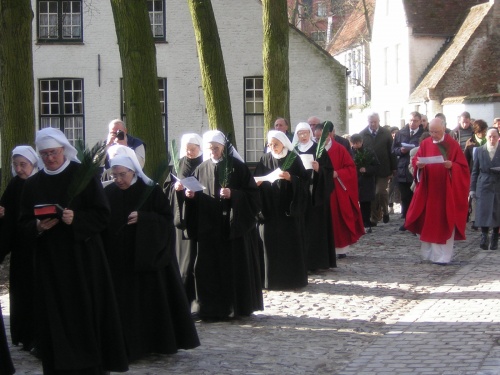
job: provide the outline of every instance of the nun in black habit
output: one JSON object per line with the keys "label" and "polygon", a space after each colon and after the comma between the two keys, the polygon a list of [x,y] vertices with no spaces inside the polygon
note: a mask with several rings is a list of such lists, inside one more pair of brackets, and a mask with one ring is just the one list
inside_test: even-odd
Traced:
{"label": "nun in black habit", "polygon": [[263,302],[258,254],[257,233],[255,229],[256,216],[260,209],[260,201],[257,187],[248,168],[231,145],[226,148],[226,138],[219,130],[206,132],[203,137],[205,161],[195,169],[194,175],[205,188],[197,192],[186,190],[186,223],[189,237],[197,240],[198,251],[194,270],[198,313],[202,320],[221,320],[233,317],[246,316],[257,310],[263,310]]}
{"label": "nun in black habit", "polygon": [[[319,269],[327,269],[331,267],[336,267],[336,260],[335,249],[333,239],[330,208],[330,196],[334,187],[333,176],[333,167],[324,145],[320,145],[312,141],[313,134],[310,125],[305,122],[301,122],[296,127],[292,144],[296,145],[297,150],[300,155],[307,155],[311,158],[309,160],[303,159],[309,178],[309,197],[305,217],[307,264],[308,270],[313,272]],[[322,147],[323,151],[317,160],[316,157],[318,147]],[[310,160],[314,160],[309,164]]]}
{"label": "nun in black habit", "polygon": [[10,253],[9,285],[10,315],[10,328],[12,343],[17,346],[22,343],[22,349],[28,351],[33,348],[35,339],[34,312],[34,271],[33,262],[34,240],[28,240],[19,232],[18,223],[20,212],[21,193],[26,179],[38,172],[38,157],[33,147],[24,145],[15,147],[12,152],[12,172],[13,176],[0,199],[0,264],[6,255]]}
{"label": "nun in black habit", "polygon": [[280,168],[278,179],[259,182],[259,189],[262,201],[262,210],[259,222],[259,230],[262,241],[265,267],[264,272],[264,288],[271,290],[283,290],[304,287],[308,284],[307,273],[306,244],[304,217],[307,208],[309,177],[298,155],[289,167],[282,171],[287,155],[293,151],[293,146],[284,133],[272,129],[268,134],[268,145],[271,151],[262,156],[255,170],[254,176],[259,177],[266,176]]}
{"label": "nun in black habit", "polygon": [[191,349],[200,345],[180,276],[178,266],[172,251],[175,241],[172,217],[167,198],[160,187],[152,181],[144,174],[134,153],[123,154],[119,153],[110,160],[113,183],[104,189],[111,207],[111,218],[109,226],[104,233],[105,246],[115,288],[125,337],[129,361],[133,361],[151,353],[171,354],[180,349]]}
{"label": "nun in black habit", "polygon": [[[189,302],[191,303],[196,298],[195,294],[194,277],[194,264],[196,257],[196,241],[187,238],[185,220],[185,213],[184,204],[185,196],[184,187],[181,182],[169,175],[163,186],[165,194],[168,196],[174,219],[174,224],[176,228],[175,254],[179,265],[180,272]],[[203,160],[202,146],[203,142],[200,135],[193,133],[183,134],[181,140],[181,144],[179,152],[179,160],[177,173],[175,169],[171,172],[179,179],[183,179],[192,175],[197,166],[201,164]]]}
{"label": "nun in black habit", "polygon": [[[89,175],[89,179],[82,179],[82,171],[86,170],[76,157],[77,152],[60,130],[53,128],[45,128],[37,132],[35,141],[43,166],[37,174],[26,180],[21,199],[20,227],[25,237],[36,240],[35,255],[35,300],[37,324],[37,348],[41,356],[44,374],[61,374],[100,375],[108,371],[120,372],[128,369],[124,340],[112,282],[100,235],[109,220],[110,210],[101,184],[96,177]],[[35,215],[34,205],[57,204],[64,208],[56,217],[42,218]],[[69,187],[82,188],[74,190]]]}

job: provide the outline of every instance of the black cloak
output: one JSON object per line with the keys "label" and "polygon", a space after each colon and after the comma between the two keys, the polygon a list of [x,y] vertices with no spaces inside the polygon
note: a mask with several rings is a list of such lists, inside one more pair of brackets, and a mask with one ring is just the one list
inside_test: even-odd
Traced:
{"label": "black cloak", "polygon": [[0,375],[11,375],[15,373],[15,370],[11,359],[7,341],[4,324],[3,319],[2,310],[0,304]]}
{"label": "black cloak", "polygon": [[10,329],[12,341],[15,346],[22,342],[24,350],[29,350],[33,347],[35,336],[34,317],[34,270],[33,259],[34,241],[19,233],[18,222],[20,211],[21,194],[26,180],[15,176],[9,183],[0,200],[0,206],[5,207],[5,216],[0,221],[0,239],[2,243],[0,253],[0,263],[9,252],[10,254],[9,293],[10,301]]}
{"label": "black cloak", "polygon": [[[177,265],[172,252],[175,240],[172,218],[167,198],[159,186],[149,187],[140,179],[126,190],[121,190],[114,183],[104,188],[111,207],[111,222],[104,234],[106,252],[114,283],[123,327],[129,360],[133,361],[151,353],[171,354],[180,349],[189,349],[199,346],[198,336],[192,319]],[[139,211],[137,224],[127,225],[128,215],[134,211]]]}
{"label": "black cloak", "polygon": [[74,211],[74,218],[71,225],[67,225],[61,221],[52,228],[38,235],[34,213],[34,205],[59,203],[64,208],[68,203],[67,189],[80,165],[72,161],[62,172],[50,176],[42,170],[26,181],[21,200],[21,214],[20,225],[26,237],[36,238],[35,267],[36,295],[35,299],[37,318],[37,347],[41,352],[44,374],[50,374],[78,370],[80,374],[98,374],[104,371],[126,371],[128,367],[124,340],[113,286],[100,234],[105,228],[109,219],[110,211],[101,183],[95,178],[90,181],[81,193],[74,198],[69,208]]}
{"label": "black cloak", "polygon": [[[307,208],[309,177],[298,155],[287,172],[291,174],[291,182],[280,178],[272,183],[265,181],[259,187],[260,194],[262,201],[262,210],[259,221],[259,229],[263,247],[264,265],[264,287],[270,290],[278,290],[298,288],[306,286],[308,282],[307,275],[306,244],[304,217]],[[271,153],[266,153],[261,158],[255,170],[255,176],[264,176],[282,166],[286,158],[277,159],[273,157]]]}
{"label": "black cloak", "polygon": [[[330,203],[330,195],[334,188],[333,175],[333,165],[325,149],[318,161],[320,167],[317,173],[312,168],[306,171],[312,177],[309,181],[309,197],[305,217],[307,264],[308,270],[314,271],[318,269],[327,269],[331,267],[336,267],[336,257],[332,229]],[[299,154],[311,154],[316,161],[316,152],[318,144],[314,143],[307,151],[303,152],[299,151]]]}
{"label": "black cloak", "polygon": [[[179,265],[179,269],[189,302],[192,302],[195,298],[194,273],[194,262],[196,258],[196,240],[188,239],[185,233],[186,228],[184,216],[185,216],[184,202],[185,198],[185,191],[175,191],[174,187],[176,180],[169,175],[164,184],[164,192],[168,196],[172,212],[174,216],[174,224],[176,228],[175,233],[176,237],[175,246],[175,254]],[[182,179],[191,176],[196,168],[202,161],[202,155],[194,159],[184,157],[180,159],[179,172],[177,178]]]}
{"label": "black cloak", "polygon": [[199,314],[202,319],[224,319],[232,316],[236,317],[249,315],[254,311],[263,309],[263,302],[258,253],[257,233],[255,228],[256,216],[260,209],[260,199],[256,184],[247,166],[231,156],[233,164],[228,186],[231,190],[231,199],[220,199],[220,188],[217,164],[210,160],[205,161],[195,170],[194,175],[206,189],[197,193],[193,199],[186,199],[186,224],[189,237],[197,240],[198,251],[194,270],[197,301],[199,305]]}

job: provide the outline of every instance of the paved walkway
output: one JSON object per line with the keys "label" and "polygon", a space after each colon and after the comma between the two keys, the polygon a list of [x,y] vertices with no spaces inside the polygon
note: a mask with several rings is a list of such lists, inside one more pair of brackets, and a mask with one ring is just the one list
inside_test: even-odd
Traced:
{"label": "paved walkway", "polygon": [[[291,292],[265,292],[265,310],[243,320],[221,323],[197,323],[202,346],[194,350],[181,352],[170,356],[153,356],[133,364],[127,374],[256,374],[336,374],[340,375],[385,374],[416,374],[491,375],[500,373],[500,251],[486,251],[478,249],[479,233],[468,230],[468,240],[456,243],[454,264],[444,267],[420,261],[418,238],[407,232],[399,232],[398,228],[402,223],[398,215],[391,215],[391,223],[377,226],[353,247],[347,258],[338,261],[338,267],[309,277],[309,286]],[[41,374],[41,365],[31,356],[12,346],[11,351],[18,374]],[[0,297],[8,325],[7,296]]]}

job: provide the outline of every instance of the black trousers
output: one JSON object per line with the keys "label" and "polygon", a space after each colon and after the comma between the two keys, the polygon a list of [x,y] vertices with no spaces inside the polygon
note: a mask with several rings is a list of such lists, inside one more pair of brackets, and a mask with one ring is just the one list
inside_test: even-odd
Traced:
{"label": "black trousers", "polygon": [[411,188],[412,183],[404,182],[398,182],[399,190],[400,188],[401,200],[401,213],[403,218],[407,217],[406,216],[407,211],[411,202],[413,195]]}

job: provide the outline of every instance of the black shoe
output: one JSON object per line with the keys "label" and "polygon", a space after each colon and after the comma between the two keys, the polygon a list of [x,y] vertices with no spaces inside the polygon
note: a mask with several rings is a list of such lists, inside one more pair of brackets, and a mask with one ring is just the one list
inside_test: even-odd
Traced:
{"label": "black shoe", "polygon": [[371,228],[372,227],[376,227],[377,226],[377,222],[370,221]]}
{"label": "black shoe", "polygon": [[338,259],[342,259],[347,257],[347,255],[345,254],[338,254],[337,257]]}
{"label": "black shoe", "polygon": [[492,235],[490,245],[490,250],[496,250],[498,249],[498,245],[499,233],[492,233]]}
{"label": "black shoe", "polygon": [[402,225],[399,227],[399,231],[406,231],[407,230],[404,225]]}
{"label": "black shoe", "polygon": [[480,245],[479,247],[484,250],[488,250],[488,233],[481,233]]}
{"label": "black shoe", "polygon": [[390,218],[389,219],[389,214],[384,214],[383,217],[383,223],[388,223]]}
{"label": "black shoe", "polygon": [[370,227],[366,228],[365,229],[365,233],[368,233],[366,234],[371,233],[372,233],[372,228]]}

